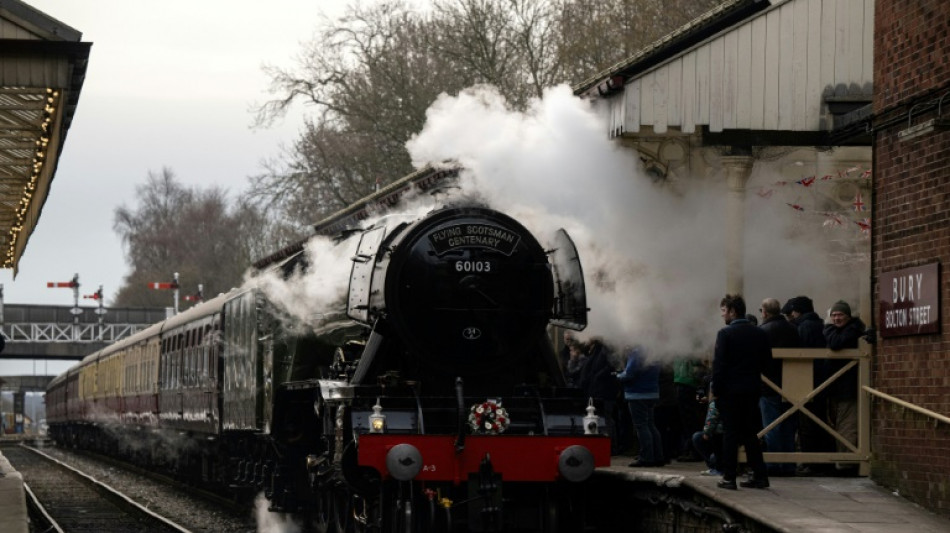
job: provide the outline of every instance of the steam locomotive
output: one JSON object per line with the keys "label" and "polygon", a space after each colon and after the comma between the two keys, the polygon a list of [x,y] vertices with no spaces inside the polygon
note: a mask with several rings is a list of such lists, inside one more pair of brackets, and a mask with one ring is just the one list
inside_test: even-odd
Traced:
{"label": "steam locomotive", "polygon": [[[368,228],[338,236],[336,244],[352,251],[348,291],[334,312],[300,322],[254,285],[221,295],[92,354],[51,382],[46,397],[50,436],[63,445],[93,448],[178,474],[194,482],[217,484],[250,494],[264,491],[272,511],[290,512],[321,531],[552,531],[584,529],[585,485],[596,467],[609,465],[610,437],[598,404],[566,385],[548,332],[551,325],[581,330],[587,322],[583,275],[575,247],[563,229],[558,231],[548,251],[515,219],[480,205],[445,206],[422,216],[387,216]],[[312,266],[302,252],[274,267],[283,277],[306,276]]]}

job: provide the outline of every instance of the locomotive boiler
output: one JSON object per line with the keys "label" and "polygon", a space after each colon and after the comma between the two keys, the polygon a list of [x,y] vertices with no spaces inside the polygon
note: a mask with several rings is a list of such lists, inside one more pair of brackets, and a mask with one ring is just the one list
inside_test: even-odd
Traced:
{"label": "locomotive boiler", "polygon": [[[191,477],[194,482],[214,483],[249,493],[264,492],[273,511],[292,512],[319,531],[556,531],[583,528],[586,483],[597,466],[609,465],[610,443],[598,403],[566,385],[551,340],[550,325],[583,330],[587,313],[582,270],[573,242],[559,229],[546,250],[524,226],[505,214],[481,206],[457,204],[419,216],[388,216],[367,228],[339,236],[336,245],[352,251],[346,299],[318,318],[294,320],[254,285],[215,298],[89,356],[50,384],[47,394],[50,435],[63,444],[95,447]],[[314,267],[302,252],[275,266],[285,277],[306,276]]]}

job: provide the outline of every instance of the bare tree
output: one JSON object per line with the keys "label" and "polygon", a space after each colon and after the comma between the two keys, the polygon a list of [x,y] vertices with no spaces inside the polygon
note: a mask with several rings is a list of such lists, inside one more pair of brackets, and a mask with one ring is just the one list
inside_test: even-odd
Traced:
{"label": "bare tree", "polygon": [[293,69],[267,68],[276,98],[257,108],[257,122],[262,125],[284,115],[295,101],[316,107],[316,115],[305,120],[305,129],[283,160],[270,165],[264,173],[253,178],[247,199],[286,229],[297,229],[345,206],[413,170],[404,143],[424,126],[425,112],[440,93],[454,94],[478,82],[495,85],[513,109],[523,109],[548,86],[581,80],[630,55],[644,45],[715,5],[716,0],[433,0],[430,11],[418,12],[402,0],[396,0],[367,7],[352,4],[342,19],[326,22]]}
{"label": "bare tree", "polygon": [[174,272],[179,272],[182,294],[195,293],[199,283],[203,284],[205,296],[211,296],[241,284],[244,272],[251,262],[253,253],[261,252],[260,214],[242,203],[232,209],[224,191],[216,187],[200,190],[184,187],[167,167],[160,174],[149,173],[146,183],[136,189],[138,205],[133,208],[122,206],[115,210],[114,228],[121,238],[131,270],[117,294],[113,306],[169,306],[171,301],[169,293],[148,288],[147,283],[171,281]]}
{"label": "bare tree", "polygon": [[441,91],[453,92],[472,83],[470,78],[459,78],[450,61],[433,49],[425,20],[399,1],[366,8],[354,5],[337,25],[325,26],[303,56],[298,68],[291,70],[268,68],[273,92],[282,96],[258,107],[258,124],[265,124],[284,114],[293,102],[299,101],[317,108],[317,114],[306,121],[304,131],[282,164],[271,164],[265,173],[252,179],[248,197],[271,216],[294,216],[300,222],[310,222],[343,207],[413,169],[404,144],[424,123],[426,109]]}
{"label": "bare tree", "polygon": [[561,31],[557,54],[565,68],[565,79],[573,83],[579,82],[632,56],[646,46],[720,4],[721,0],[560,0],[559,27]]}

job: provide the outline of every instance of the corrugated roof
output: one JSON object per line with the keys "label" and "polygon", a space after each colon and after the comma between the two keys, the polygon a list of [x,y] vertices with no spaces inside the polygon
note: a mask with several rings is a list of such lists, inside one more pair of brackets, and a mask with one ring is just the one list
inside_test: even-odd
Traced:
{"label": "corrugated roof", "polygon": [[18,0],[0,0],[0,267],[13,269],[15,275],[27,242],[39,220],[79,98],[85,75],[91,44],[80,42],[82,33]]}
{"label": "corrugated roof", "polygon": [[573,87],[575,95],[580,95],[598,87],[602,92],[611,89],[609,80],[618,76],[627,78],[654,66],[713,35],[770,6],[769,0],[728,0],[638,51],[633,55],[601,71]]}

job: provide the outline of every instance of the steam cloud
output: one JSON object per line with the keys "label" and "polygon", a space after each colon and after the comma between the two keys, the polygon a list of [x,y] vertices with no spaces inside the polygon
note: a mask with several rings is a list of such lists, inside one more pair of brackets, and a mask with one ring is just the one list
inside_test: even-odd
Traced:
{"label": "steam cloud", "polygon": [[564,85],[550,89],[524,113],[512,112],[494,88],[482,87],[471,89],[455,97],[443,96],[430,107],[424,129],[407,144],[416,166],[432,161],[457,160],[466,169],[462,189],[479,190],[493,207],[512,215],[543,240],[561,226],[568,231],[578,248],[586,279],[590,324],[584,335],[599,336],[615,346],[641,344],[655,355],[692,355],[711,340],[719,323],[718,308],[725,277],[720,232],[708,230],[722,226],[721,194],[708,193],[702,183],[682,196],[658,187],[645,175],[633,150],[624,150],[608,139],[604,123]]}
{"label": "steam cloud", "polygon": [[271,512],[268,509],[269,503],[264,494],[259,492],[255,498],[255,506],[254,513],[257,525],[257,533],[298,533],[302,530],[301,525],[294,520],[291,514]]}
{"label": "steam cloud", "polygon": [[[415,165],[461,164],[461,194],[478,196],[481,201],[518,219],[546,245],[558,227],[566,229],[577,245],[585,275],[590,312],[585,337],[599,336],[612,346],[643,345],[654,357],[709,356],[717,329],[723,327],[717,306],[725,291],[726,189],[723,177],[693,178],[683,187],[659,186],[645,173],[635,151],[607,138],[605,122],[566,86],[552,87],[525,112],[512,111],[494,87],[480,85],[455,96],[442,95],[428,110],[426,125],[407,145]],[[827,271],[827,237],[796,234],[793,210],[757,205],[754,194],[747,197],[744,273],[748,311],[754,313],[762,298],[775,297],[782,301],[799,294],[811,294],[818,309],[840,298],[856,300],[857,291],[841,281],[853,277],[847,270]],[[311,263],[308,275],[285,281],[273,276],[262,283],[269,296],[308,324],[342,310],[355,243],[335,247],[328,239],[316,238],[306,247]],[[422,195],[404,201],[398,211],[422,214],[435,206],[432,199]],[[767,162],[758,161],[748,187],[777,179]]]}

